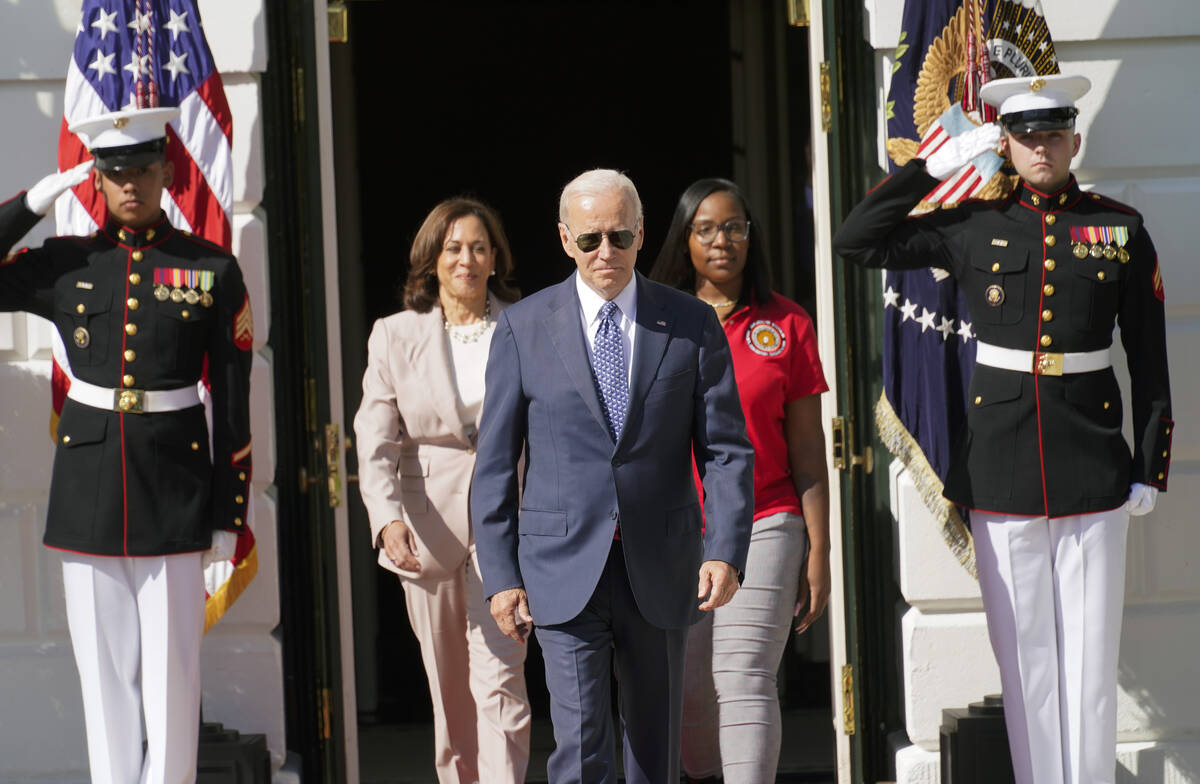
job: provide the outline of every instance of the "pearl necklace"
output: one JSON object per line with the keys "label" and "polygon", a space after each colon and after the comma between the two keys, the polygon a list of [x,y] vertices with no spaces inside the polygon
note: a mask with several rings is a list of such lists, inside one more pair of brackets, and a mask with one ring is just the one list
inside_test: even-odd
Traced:
{"label": "pearl necklace", "polygon": [[736,301],[729,300],[721,302],[712,302],[701,298],[701,300],[715,309],[733,306],[737,304]]}
{"label": "pearl necklace", "polygon": [[485,302],[485,307],[482,320],[472,325],[452,325],[446,320],[443,312],[444,328],[450,339],[461,344],[469,344],[477,342],[488,330],[491,325],[490,312],[490,297]]}

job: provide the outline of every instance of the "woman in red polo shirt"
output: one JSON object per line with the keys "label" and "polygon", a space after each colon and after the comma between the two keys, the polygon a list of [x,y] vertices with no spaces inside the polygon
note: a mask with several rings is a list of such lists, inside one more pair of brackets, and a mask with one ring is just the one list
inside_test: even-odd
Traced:
{"label": "woman in red polo shirt", "polygon": [[774,782],[781,740],[781,719],[776,687],[776,674],[794,616],[806,609],[795,630],[802,633],[823,612],[830,592],[828,517],[828,483],[819,396],[826,389],[811,318],[799,305],[771,291],[764,245],[737,184],[723,179],[703,179],[692,184],[681,196],[663,246],[651,272],[651,278],[693,293],[713,307],[728,337],[750,441],[755,449],[755,518],[744,582],[732,601],[692,627],[688,641],[683,720],[683,766],[690,781],[763,782]]}

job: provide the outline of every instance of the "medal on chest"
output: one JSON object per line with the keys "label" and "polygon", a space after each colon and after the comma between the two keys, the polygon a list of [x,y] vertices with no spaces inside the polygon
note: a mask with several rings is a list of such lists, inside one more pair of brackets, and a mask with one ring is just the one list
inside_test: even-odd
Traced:
{"label": "medal on chest", "polygon": [[1129,238],[1129,229],[1125,226],[1074,226],[1069,228],[1072,244],[1072,254],[1080,260],[1090,257],[1095,259],[1104,258],[1109,260],[1116,259],[1123,264],[1129,261],[1130,255],[1125,246]]}

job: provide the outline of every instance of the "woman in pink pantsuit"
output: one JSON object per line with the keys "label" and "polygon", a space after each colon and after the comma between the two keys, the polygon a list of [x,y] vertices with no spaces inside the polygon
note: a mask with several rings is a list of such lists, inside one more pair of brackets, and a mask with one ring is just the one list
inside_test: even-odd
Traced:
{"label": "woman in pink pantsuit", "polygon": [[419,229],[410,254],[410,273],[404,289],[405,310],[377,321],[372,329],[361,404],[355,418],[361,492],[381,566],[398,574],[404,590],[409,620],[420,644],[434,709],[436,766],[440,783],[523,782],[529,755],[530,712],[523,670],[527,646],[501,635],[484,601],[469,520],[468,496],[475,459],[475,441],[484,388],[484,370],[496,314],[520,295],[508,282],[513,266],[509,246],[496,212],[470,199],[450,199],[436,206]]}

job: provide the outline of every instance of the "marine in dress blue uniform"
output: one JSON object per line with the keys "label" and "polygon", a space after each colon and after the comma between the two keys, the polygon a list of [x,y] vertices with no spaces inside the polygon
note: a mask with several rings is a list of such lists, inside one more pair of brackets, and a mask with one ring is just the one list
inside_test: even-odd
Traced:
{"label": "marine in dress blue uniform", "polygon": [[[71,382],[59,422],[44,544],[62,551],[69,624],[81,678],[93,782],[170,782],[195,780],[199,719],[199,645],[204,619],[202,556],[229,558],[247,518],[251,471],[248,393],[253,331],[248,297],[236,259],[219,247],[172,227],[157,204],[173,173],[164,159],[165,125],[176,109],[147,109],[111,113],[70,128],[88,138],[95,162],[94,185],[104,193],[110,214],[100,230],[87,237],[63,237],[9,255],[0,267],[0,309],[37,314],[51,321],[62,344],[56,351]],[[0,252],[5,252],[38,221],[57,195],[88,175],[85,166],[49,178],[0,206]],[[212,424],[210,432],[198,387],[206,375],[211,390]],[[142,721],[149,747],[142,752]]]}
{"label": "marine in dress blue uniform", "polygon": [[[1151,511],[1157,492],[1166,490],[1172,429],[1161,274],[1153,244],[1138,211],[1099,194],[1082,192],[1068,166],[1079,147],[1074,103],[1091,85],[1083,76],[1054,76],[994,80],[981,89],[981,98],[1000,110],[1001,149],[1010,155],[1021,179],[1011,196],[1001,202],[970,202],[913,219],[907,213],[945,178],[1000,139],[1000,128],[983,125],[925,160],[913,160],[870,193],[847,218],[834,240],[836,250],[863,266],[897,268],[939,267],[950,271],[965,293],[978,348],[966,419],[945,484],[945,497],[969,509],[991,642],[1000,666],[1011,750],[1017,782],[1112,782],[1115,774],[1116,665],[1123,600],[1125,543],[1129,515]],[[1115,326],[1119,328],[1130,372],[1134,442],[1132,452],[1122,436],[1123,404],[1109,355]]]}

